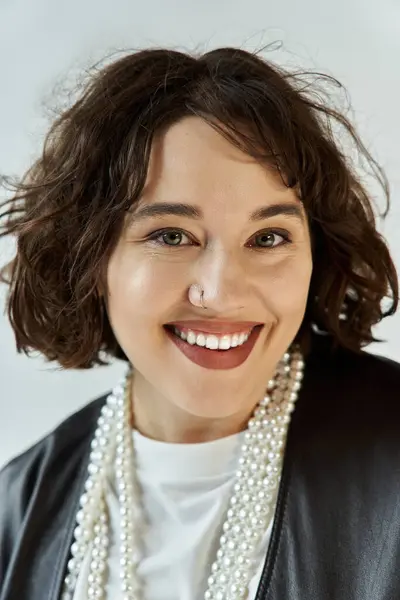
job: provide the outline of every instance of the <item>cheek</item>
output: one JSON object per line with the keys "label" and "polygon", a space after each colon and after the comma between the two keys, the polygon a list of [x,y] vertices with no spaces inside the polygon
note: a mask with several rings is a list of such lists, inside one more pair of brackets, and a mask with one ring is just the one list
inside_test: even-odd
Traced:
{"label": "cheek", "polygon": [[306,307],[312,271],[312,262],[308,257],[305,261],[288,261],[286,265],[281,265],[269,273],[264,288],[264,296],[271,311],[279,318],[290,316],[302,318]]}
{"label": "cheek", "polygon": [[153,319],[159,313],[170,306],[179,289],[179,282],[175,281],[171,269],[161,267],[151,260],[140,261],[127,257],[116,255],[110,262],[107,275],[109,308],[112,319],[115,323],[124,316],[129,315],[133,318],[142,321],[146,315],[151,315]]}

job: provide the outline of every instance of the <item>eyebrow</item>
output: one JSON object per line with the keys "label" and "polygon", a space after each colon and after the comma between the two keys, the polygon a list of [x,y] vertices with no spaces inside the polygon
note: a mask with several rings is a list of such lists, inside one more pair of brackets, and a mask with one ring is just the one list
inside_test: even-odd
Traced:
{"label": "eyebrow", "polygon": [[[138,222],[149,218],[156,217],[173,215],[174,216],[181,216],[197,220],[204,219],[203,211],[198,207],[183,203],[156,203],[143,206],[135,210],[129,209],[129,224]],[[281,215],[292,216],[304,223],[304,216],[303,211],[299,205],[291,203],[279,203],[260,207],[249,215],[249,221],[255,222]]]}

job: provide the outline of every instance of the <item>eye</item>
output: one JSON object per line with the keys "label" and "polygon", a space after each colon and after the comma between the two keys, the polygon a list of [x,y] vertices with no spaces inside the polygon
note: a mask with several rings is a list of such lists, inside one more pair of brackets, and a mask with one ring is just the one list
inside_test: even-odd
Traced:
{"label": "eye", "polygon": [[288,232],[280,231],[265,231],[255,235],[253,239],[256,239],[256,244],[250,244],[251,247],[257,246],[257,248],[273,249],[280,246],[290,243],[290,240]]}
{"label": "eye", "polygon": [[[158,246],[171,247],[181,247],[194,244],[193,240],[183,231],[179,229],[165,228],[164,229],[155,231],[146,238],[146,240]],[[249,246],[258,249],[273,249],[291,242],[288,231],[276,231],[267,230],[257,234],[252,238],[257,241]],[[186,239],[186,243],[182,243]]]}
{"label": "eye", "polygon": [[188,235],[182,231],[178,229],[164,229],[153,232],[150,236],[149,235],[146,239],[157,245],[163,246],[178,247],[184,245],[188,245],[181,243],[184,238],[189,239]]}

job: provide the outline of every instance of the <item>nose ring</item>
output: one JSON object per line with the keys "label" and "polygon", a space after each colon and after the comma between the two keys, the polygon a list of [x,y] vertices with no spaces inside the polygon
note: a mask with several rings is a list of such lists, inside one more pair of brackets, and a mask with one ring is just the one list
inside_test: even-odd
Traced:
{"label": "nose ring", "polygon": [[207,309],[207,308],[204,304],[204,291],[202,287],[201,289],[200,296],[200,300],[201,306],[203,309]]}

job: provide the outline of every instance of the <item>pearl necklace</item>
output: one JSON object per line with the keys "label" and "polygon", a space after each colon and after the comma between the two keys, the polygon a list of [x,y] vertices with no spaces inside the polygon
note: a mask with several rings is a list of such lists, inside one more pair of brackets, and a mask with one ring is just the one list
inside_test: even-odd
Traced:
{"label": "pearl necklace", "polygon": [[[248,423],[232,494],[230,499],[215,561],[212,563],[204,600],[245,600],[248,596],[248,587],[256,568],[253,564],[257,546],[271,519],[275,508],[276,491],[280,480],[287,430],[302,381],[304,365],[299,348],[286,353],[278,365],[275,377],[268,383],[266,395],[256,407]],[[62,600],[73,600],[75,587],[86,553],[91,553],[87,590],[87,599],[106,600],[106,582],[109,541],[108,511],[105,498],[105,480],[110,469],[114,468],[120,507],[120,573],[122,600],[143,600],[142,587],[136,570],[141,559],[141,524],[144,520],[141,506],[139,485],[135,477],[135,460],[131,426],[131,402],[130,395],[132,371],[130,367],[125,377],[113,390],[102,409],[92,443],[85,490],[80,499],[80,508],[77,514],[74,536]]]}

